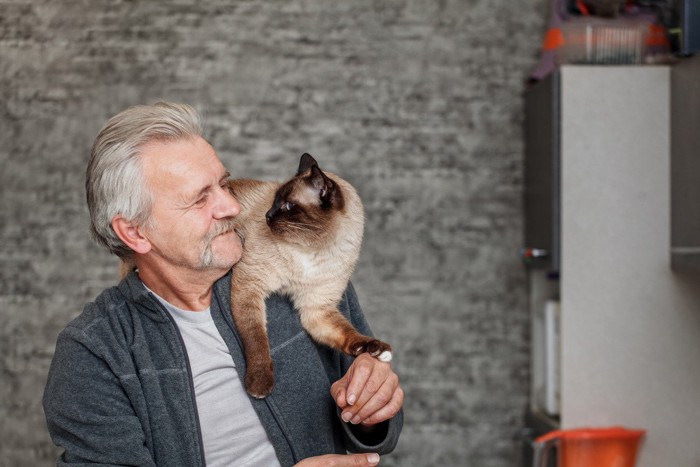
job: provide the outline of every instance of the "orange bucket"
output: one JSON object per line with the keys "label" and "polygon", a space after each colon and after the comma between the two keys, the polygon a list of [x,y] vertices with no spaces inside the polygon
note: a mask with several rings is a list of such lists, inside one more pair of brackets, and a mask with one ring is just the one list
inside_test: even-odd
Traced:
{"label": "orange bucket", "polygon": [[634,430],[621,427],[611,427],[609,428],[586,428],[554,431],[539,437],[535,440],[535,446],[534,467],[546,467],[555,446],[558,452],[558,467],[634,467],[640,442],[645,434],[645,430]]}

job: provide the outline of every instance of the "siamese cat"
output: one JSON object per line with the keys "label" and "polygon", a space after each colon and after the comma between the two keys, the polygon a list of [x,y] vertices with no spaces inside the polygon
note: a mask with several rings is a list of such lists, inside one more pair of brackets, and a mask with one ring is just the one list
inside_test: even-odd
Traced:
{"label": "siamese cat", "polygon": [[276,292],[288,295],[299,312],[302,326],[315,341],[354,356],[366,352],[383,361],[391,361],[391,346],[379,340],[360,334],[337,308],[350,279],[359,255],[364,225],[363,207],[357,192],[348,182],[333,174],[322,172],[313,156],[305,153],[301,158],[297,174],[284,184],[251,180],[230,180],[229,189],[241,206],[241,213],[235,217],[237,231],[244,244],[242,258],[233,268],[231,299],[233,317],[243,344],[247,363],[247,370],[244,382],[249,395],[262,399],[270,393],[274,384],[273,368],[266,328],[265,298]]}
{"label": "siamese cat", "polygon": [[[302,326],[315,341],[354,356],[366,352],[384,362],[392,360],[392,350],[389,344],[359,333],[337,308],[358,260],[364,227],[363,207],[357,192],[348,182],[333,174],[322,172],[312,155],[305,153],[301,158],[297,174],[285,183],[268,182],[245,179],[228,180],[229,190],[241,206],[241,211],[234,219],[236,230],[243,244],[242,259],[233,267],[231,293],[232,315],[244,348],[247,367],[244,383],[249,395],[261,399],[270,394],[274,385],[273,365],[266,328],[266,314],[265,299],[275,292],[289,296],[299,313]],[[135,266],[126,259],[120,268],[123,276]]]}

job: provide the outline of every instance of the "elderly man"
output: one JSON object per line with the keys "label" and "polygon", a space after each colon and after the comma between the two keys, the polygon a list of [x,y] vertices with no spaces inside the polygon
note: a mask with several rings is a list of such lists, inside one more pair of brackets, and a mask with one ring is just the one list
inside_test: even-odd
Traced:
{"label": "elderly man", "polygon": [[[402,425],[403,392],[390,365],[364,355],[354,359],[317,345],[305,335],[291,303],[283,297],[273,296],[267,300],[269,336],[274,349],[276,385],[271,395],[262,400],[249,398],[242,385],[246,362],[230,311],[230,269],[241,257],[243,246],[228,222],[239,213],[240,207],[224,186],[229,175],[212,147],[203,139],[200,116],[188,105],[161,103],[151,106],[134,106],[113,117],[97,135],[87,172],[86,187],[93,237],[119,257],[131,259],[137,266],[120,284],[101,293],[59,336],[43,400],[49,431],[55,443],[64,449],[58,465],[85,464],[148,466],[256,466],[377,465],[380,455],[394,450]],[[339,308],[362,333],[370,331],[350,285]]]}

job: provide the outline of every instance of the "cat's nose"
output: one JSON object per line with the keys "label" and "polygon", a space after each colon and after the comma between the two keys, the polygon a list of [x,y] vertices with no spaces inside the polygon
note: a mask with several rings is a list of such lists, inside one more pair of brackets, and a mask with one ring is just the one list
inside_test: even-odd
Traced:
{"label": "cat's nose", "polygon": [[271,222],[273,217],[274,217],[274,213],[273,209],[271,209],[267,211],[265,216],[268,224]]}

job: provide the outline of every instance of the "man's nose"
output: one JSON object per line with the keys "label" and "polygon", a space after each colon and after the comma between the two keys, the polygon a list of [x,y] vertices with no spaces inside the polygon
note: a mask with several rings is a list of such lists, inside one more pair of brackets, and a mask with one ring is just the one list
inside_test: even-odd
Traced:
{"label": "man's nose", "polygon": [[224,188],[220,190],[220,194],[216,210],[215,211],[215,217],[220,218],[233,217],[239,214],[241,208],[239,203],[235,198],[227,189]]}

